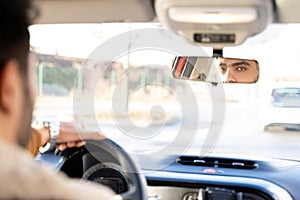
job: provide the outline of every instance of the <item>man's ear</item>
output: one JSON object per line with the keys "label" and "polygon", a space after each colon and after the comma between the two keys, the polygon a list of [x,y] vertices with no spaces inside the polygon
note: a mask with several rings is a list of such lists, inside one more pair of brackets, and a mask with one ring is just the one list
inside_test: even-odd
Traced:
{"label": "man's ear", "polygon": [[10,113],[13,106],[17,106],[16,104],[20,101],[18,91],[19,93],[21,85],[20,77],[20,73],[18,69],[18,63],[16,60],[12,59],[13,60],[10,60],[4,65],[0,75],[0,112]]}

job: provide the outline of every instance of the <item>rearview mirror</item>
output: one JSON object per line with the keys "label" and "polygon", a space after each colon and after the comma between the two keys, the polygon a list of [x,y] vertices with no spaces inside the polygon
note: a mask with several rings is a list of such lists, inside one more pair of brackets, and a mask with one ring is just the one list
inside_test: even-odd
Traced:
{"label": "rearview mirror", "polygon": [[257,83],[259,76],[259,63],[255,60],[251,60],[235,58],[213,57],[176,57],[173,62],[172,69],[172,73],[174,78],[178,79],[182,79],[196,81],[200,81],[216,83]]}

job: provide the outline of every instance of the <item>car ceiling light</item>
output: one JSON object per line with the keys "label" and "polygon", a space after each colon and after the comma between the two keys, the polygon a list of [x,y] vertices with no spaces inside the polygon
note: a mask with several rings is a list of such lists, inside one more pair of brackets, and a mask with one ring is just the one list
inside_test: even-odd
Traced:
{"label": "car ceiling light", "polygon": [[215,7],[172,7],[168,9],[168,15],[170,19],[177,22],[190,23],[214,24],[223,24],[240,23],[244,23],[251,22],[257,19],[257,13],[255,9],[256,8],[234,7],[227,8]]}

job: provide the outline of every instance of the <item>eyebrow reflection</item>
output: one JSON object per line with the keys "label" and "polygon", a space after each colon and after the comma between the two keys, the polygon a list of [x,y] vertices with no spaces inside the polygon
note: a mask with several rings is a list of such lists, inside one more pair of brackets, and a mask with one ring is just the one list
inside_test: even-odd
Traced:
{"label": "eyebrow reflection", "polygon": [[[249,66],[251,65],[247,62],[245,61],[241,61],[239,62],[238,62],[231,64],[231,67],[240,66],[241,65],[245,65]],[[223,66],[227,67],[227,66],[226,62],[223,62],[219,64],[219,66]]]}
{"label": "eyebrow reflection", "polygon": [[251,65],[247,62],[245,61],[242,61],[234,63],[231,65],[232,67],[236,66],[245,65],[249,66]]}

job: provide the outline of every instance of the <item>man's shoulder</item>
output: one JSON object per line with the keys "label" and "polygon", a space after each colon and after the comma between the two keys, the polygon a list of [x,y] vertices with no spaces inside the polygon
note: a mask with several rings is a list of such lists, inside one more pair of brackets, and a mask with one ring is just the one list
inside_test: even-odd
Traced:
{"label": "man's shoulder", "polygon": [[1,165],[0,172],[0,197],[3,198],[42,199],[95,199],[96,197],[100,199],[112,199],[113,194],[110,190],[103,186],[84,182],[79,180],[73,180],[60,173],[56,173],[41,165],[35,162],[30,154],[20,148],[0,143],[0,161]]}

